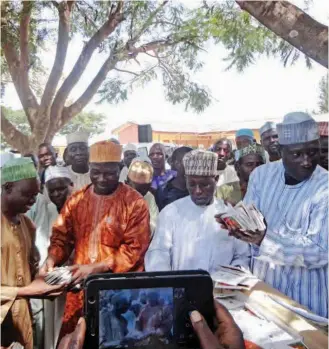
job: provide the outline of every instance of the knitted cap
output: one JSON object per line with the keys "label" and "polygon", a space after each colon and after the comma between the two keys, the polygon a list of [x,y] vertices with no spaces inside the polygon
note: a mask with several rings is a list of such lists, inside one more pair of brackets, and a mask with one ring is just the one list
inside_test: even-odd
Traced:
{"label": "knitted cap", "polygon": [[303,143],[313,141],[319,139],[319,131],[318,126],[315,120],[308,114],[304,112],[293,112],[284,116],[283,122],[277,124],[277,128],[279,140],[279,144],[285,145]]}
{"label": "knitted cap", "polygon": [[50,166],[46,169],[45,174],[45,183],[46,183],[51,180],[57,178],[66,178],[72,181],[71,173],[70,172],[67,167],[57,166]]}
{"label": "knitted cap", "polygon": [[276,124],[273,122],[266,122],[259,130],[260,136],[264,133],[270,130],[276,130]]}
{"label": "knitted cap", "polygon": [[246,136],[251,138],[254,139],[254,134],[252,130],[250,129],[248,129],[244,128],[246,129],[241,129],[237,131],[235,137],[238,138],[236,137]]}
{"label": "knitted cap", "polygon": [[77,132],[67,135],[67,145],[69,145],[73,143],[88,143],[89,134],[87,132],[83,131],[77,131]]}
{"label": "knitted cap", "polygon": [[115,162],[120,162],[121,160],[122,150],[122,146],[115,143],[111,141],[102,141],[94,144],[90,147],[90,162],[93,163]]}
{"label": "knitted cap", "polygon": [[6,163],[5,163],[1,169],[1,185],[10,182],[15,182],[26,179],[37,178],[37,172],[34,165],[33,161],[29,158],[17,158],[10,160]]}
{"label": "knitted cap", "polygon": [[266,162],[265,151],[263,147],[261,145],[257,144],[252,144],[248,146],[241,149],[237,149],[235,152],[235,161],[237,161],[243,157],[250,154],[257,154],[261,156],[263,160],[264,164]]}
{"label": "knitted cap", "polygon": [[130,151],[135,151],[137,154],[137,147],[133,144],[129,143],[123,148],[123,152]]}
{"label": "knitted cap", "polygon": [[218,155],[215,153],[209,151],[199,150],[194,150],[184,155],[183,162],[185,170],[185,175],[206,176],[217,176],[217,171]]}

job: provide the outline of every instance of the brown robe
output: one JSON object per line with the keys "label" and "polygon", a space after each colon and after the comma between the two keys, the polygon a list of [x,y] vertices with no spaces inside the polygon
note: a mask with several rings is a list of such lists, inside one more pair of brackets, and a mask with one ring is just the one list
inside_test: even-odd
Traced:
{"label": "brown robe", "polygon": [[35,227],[28,217],[24,215],[20,215],[20,224],[16,225],[8,221],[2,213],[1,218],[1,320],[1,345],[7,347],[13,342],[18,342],[23,345],[25,349],[33,349],[33,338],[31,313],[28,299],[21,298],[17,298],[18,288],[30,284],[32,278],[37,270],[39,254],[35,246]]}

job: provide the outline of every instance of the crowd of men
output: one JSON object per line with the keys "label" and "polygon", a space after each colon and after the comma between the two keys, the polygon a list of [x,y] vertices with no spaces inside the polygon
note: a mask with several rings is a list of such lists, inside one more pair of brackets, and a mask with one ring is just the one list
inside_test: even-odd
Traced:
{"label": "crowd of men", "polygon": [[[74,287],[79,290],[84,279],[91,274],[108,272],[153,271],[204,269],[213,274],[221,265],[231,265],[249,270],[260,279],[321,316],[328,317],[328,123],[318,123],[308,114],[301,112],[287,113],[280,124],[266,123],[260,129],[261,143],[257,144],[252,130],[242,129],[236,132],[236,150],[229,139],[220,139],[207,151],[182,146],[175,149],[169,161],[172,168],[168,169],[165,149],[162,144],[153,144],[148,157],[139,157],[135,145],[129,144],[123,148],[115,139],[98,142],[88,147],[88,133],[78,132],[68,136],[63,164],[58,164],[54,147],[45,143],[40,145],[37,154],[25,154],[17,159],[10,153],[1,153],[1,221],[2,227],[1,250],[1,346],[8,348],[14,342],[20,343],[25,349],[40,348],[52,349],[65,335],[74,331],[83,312],[83,292],[69,292]],[[265,218],[266,231],[247,232],[236,229],[228,231],[222,224],[221,215],[228,205],[234,205],[241,201],[255,204]],[[55,267],[68,265],[73,275],[70,284],[50,286],[44,280],[44,275]]]}

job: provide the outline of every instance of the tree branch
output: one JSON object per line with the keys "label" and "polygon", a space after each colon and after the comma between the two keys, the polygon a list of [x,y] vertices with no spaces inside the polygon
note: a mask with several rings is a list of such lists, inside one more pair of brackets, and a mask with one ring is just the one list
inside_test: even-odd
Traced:
{"label": "tree branch", "polygon": [[170,39],[165,39],[161,40],[157,40],[140,46],[141,47],[133,48],[135,47],[130,48],[129,52],[128,53],[129,56],[137,56],[137,54],[141,53],[145,53],[148,51],[157,50],[161,48],[167,47],[175,45],[184,40],[182,39],[179,41],[173,41]]}
{"label": "tree branch", "polygon": [[136,76],[137,76],[141,75],[134,72],[122,69],[116,68],[117,67],[113,68],[113,70],[115,70],[121,72],[132,74]]}
{"label": "tree branch", "polygon": [[56,1],[51,1],[51,2],[58,10],[59,6],[59,3]]}
{"label": "tree branch", "polygon": [[78,98],[76,102],[75,102],[65,110],[64,114],[63,123],[67,122],[70,118],[78,114],[90,101],[97,92],[99,88],[105,79],[109,71],[112,70],[117,62],[117,59],[115,53],[112,53],[104,63],[98,73],[89,85],[83,94]]}
{"label": "tree branch", "polygon": [[123,6],[123,2],[119,1],[117,6],[114,12],[110,14],[109,18],[100,29],[96,32],[85,46],[82,51],[77,61],[68,77],[65,80],[60,88],[57,93],[51,109],[51,122],[57,123],[61,116],[64,106],[66,100],[69,94],[73,88],[79,80],[82,74],[86,68],[95,50],[104,39],[110,35],[124,18],[121,12]]}
{"label": "tree branch", "polygon": [[23,8],[21,13],[20,26],[20,68],[22,73],[23,71],[26,75],[27,74],[29,67],[29,52],[28,48],[29,34],[29,27],[31,15],[32,7],[32,2],[30,1],[23,1]]}
{"label": "tree branch", "polygon": [[261,23],[280,37],[302,52],[307,56],[311,58],[328,69],[328,27],[318,22],[296,6],[286,1],[241,1],[235,0],[241,9],[246,11]]}
{"label": "tree branch", "polygon": [[22,76],[20,68],[21,64],[16,50],[11,41],[5,28],[2,28],[1,39],[1,44],[3,51],[13,83],[25,112],[32,131],[34,126],[34,122],[38,107],[38,103],[34,94],[29,85],[28,80]]}
{"label": "tree branch", "polygon": [[128,41],[128,45],[129,45],[133,46],[139,39],[143,34],[150,26],[151,25],[153,20],[156,16],[163,8],[168,2],[168,0],[165,0],[152,12],[138,33]]}
{"label": "tree branch", "polygon": [[22,152],[29,150],[30,145],[29,141],[29,137],[18,130],[16,128],[11,122],[9,122],[5,115],[5,111],[3,107],[1,107],[1,131],[4,138],[6,142],[19,151]]}
{"label": "tree branch", "polygon": [[44,110],[50,107],[51,103],[56,91],[59,82],[62,75],[66,58],[69,41],[70,23],[70,17],[74,1],[73,1],[59,3],[57,8],[59,14],[58,37],[56,52],[54,63],[50,74],[47,82],[45,88],[41,101],[41,107],[40,109]]}

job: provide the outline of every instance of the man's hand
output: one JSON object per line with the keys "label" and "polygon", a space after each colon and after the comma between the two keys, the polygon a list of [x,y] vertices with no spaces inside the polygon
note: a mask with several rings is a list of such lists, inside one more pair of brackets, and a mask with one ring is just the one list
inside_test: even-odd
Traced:
{"label": "man's hand", "polygon": [[45,277],[47,273],[53,270],[55,266],[55,260],[50,256],[48,256],[46,260],[42,266],[39,270],[38,276]]}
{"label": "man's hand", "polygon": [[228,230],[229,232],[229,236],[232,236],[238,239],[248,243],[253,244],[260,246],[262,241],[263,241],[266,231],[258,231],[260,230],[252,231],[243,231],[239,229],[234,229],[226,226],[226,225],[222,218],[222,214],[214,215],[217,222],[221,225],[222,229]]}
{"label": "man's hand", "polygon": [[58,346],[58,349],[82,349],[84,344],[86,329],[86,325],[85,320],[84,318],[80,318],[74,332],[71,333],[63,337]]}
{"label": "man's hand", "polygon": [[42,277],[37,277],[36,279],[32,281],[29,285],[22,287],[21,286],[18,290],[18,297],[39,298],[49,298],[56,297],[63,293],[63,292],[67,286],[67,284],[54,285],[48,285],[44,280]]}
{"label": "man's hand", "polygon": [[214,301],[214,304],[216,312],[216,318],[218,326],[215,332],[216,333],[212,333],[205,320],[202,316],[198,311],[192,311],[190,317],[194,330],[199,338],[202,349],[245,349],[244,339],[241,331],[230,314],[225,307],[221,305],[216,301]]}
{"label": "man's hand", "polygon": [[91,264],[87,264],[81,265],[77,264],[70,267],[69,268],[72,274],[72,277],[70,285],[74,286],[81,283],[86,278],[90,275],[98,273],[100,273],[108,271],[108,269],[105,263],[95,263]]}

